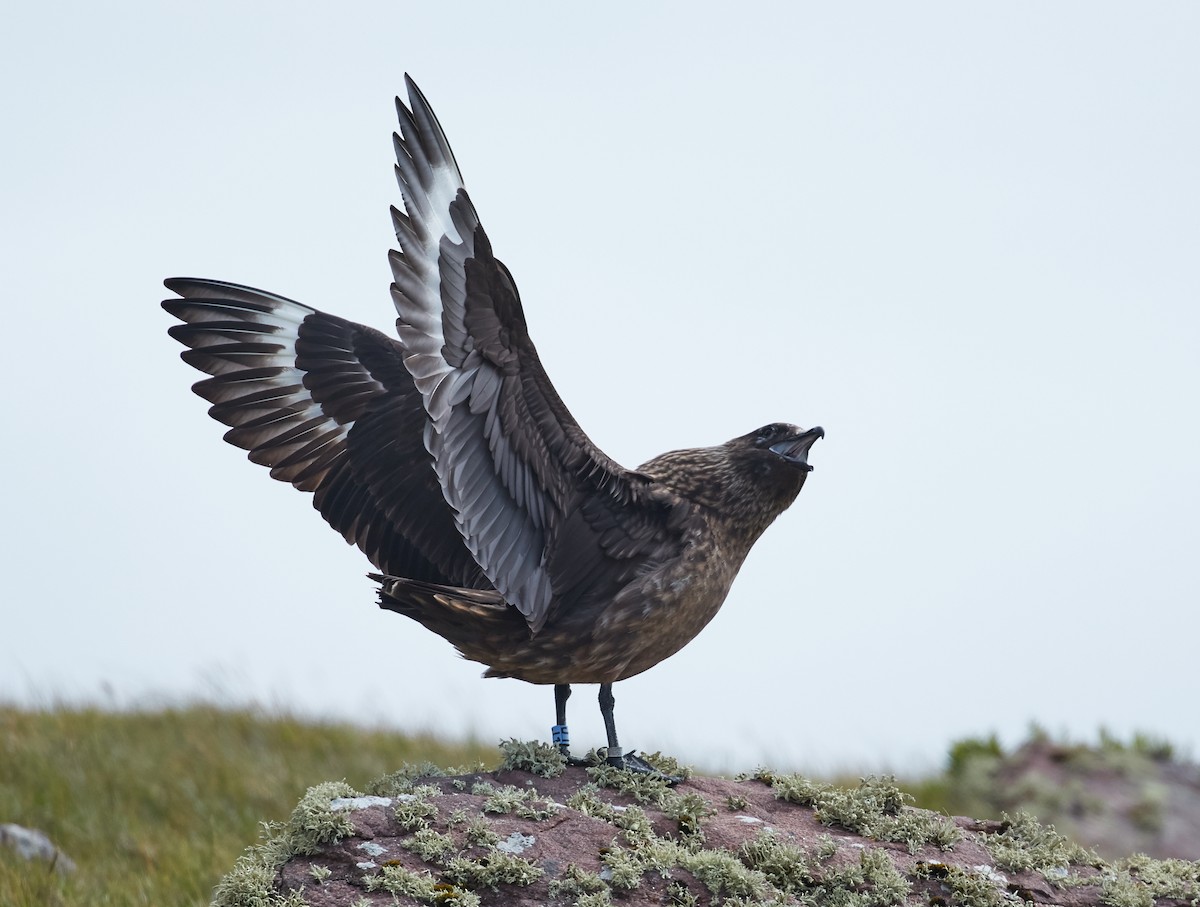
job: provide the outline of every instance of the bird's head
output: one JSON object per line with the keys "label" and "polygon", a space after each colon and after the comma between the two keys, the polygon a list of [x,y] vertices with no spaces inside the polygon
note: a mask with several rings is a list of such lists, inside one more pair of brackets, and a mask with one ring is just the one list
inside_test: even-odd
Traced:
{"label": "bird's head", "polygon": [[824,438],[824,429],[819,426],[806,430],[788,423],[772,423],[727,442],[725,446],[733,451],[738,451],[747,463],[757,464],[759,474],[765,476],[776,470],[798,470],[804,474],[814,469],[807,461],[808,452],[817,439]]}
{"label": "bird's head", "polygon": [[824,435],[824,429],[818,426],[806,430],[788,423],[771,423],[723,444],[738,473],[746,477],[762,492],[772,496],[779,495],[787,500],[783,507],[788,506],[800,490],[813,467],[808,463],[808,454],[813,444]]}
{"label": "bird's head", "polygon": [[806,429],[787,423],[773,423],[714,447],[675,451],[659,456],[639,469],[684,497],[742,521],[754,538],[794,501],[813,467],[808,462],[809,449],[825,432],[820,426]]}

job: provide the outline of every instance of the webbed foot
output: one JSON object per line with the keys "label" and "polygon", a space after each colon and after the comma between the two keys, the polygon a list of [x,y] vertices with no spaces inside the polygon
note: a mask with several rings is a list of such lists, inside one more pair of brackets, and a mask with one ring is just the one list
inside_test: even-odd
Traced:
{"label": "webbed foot", "polygon": [[645,774],[665,781],[670,787],[682,782],[683,778],[663,773],[646,760],[638,756],[633,752],[610,755],[606,759],[606,764],[632,772],[640,774]]}

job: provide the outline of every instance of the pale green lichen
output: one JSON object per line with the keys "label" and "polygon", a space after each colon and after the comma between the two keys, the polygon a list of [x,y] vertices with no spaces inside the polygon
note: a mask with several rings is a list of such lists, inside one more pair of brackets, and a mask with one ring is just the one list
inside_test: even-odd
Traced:
{"label": "pale green lichen", "polygon": [[550,881],[548,887],[548,893],[551,899],[559,899],[578,898],[582,895],[595,894],[609,891],[606,883],[598,874],[584,870],[574,863],[568,863],[561,877]]}
{"label": "pale green lichen", "polygon": [[[870,888],[869,905],[885,905],[898,904],[904,901],[911,889],[909,882],[896,868],[884,852],[864,850],[860,855],[859,868],[862,873],[862,884]],[[839,880],[836,875],[827,875],[823,881],[823,885],[837,884]]]}
{"label": "pale green lichen", "polygon": [[908,880],[898,871],[884,852],[876,850],[862,850],[857,864],[852,863],[838,869],[823,869],[808,891],[802,893],[804,899],[825,907],[890,907],[903,902],[911,890]]}
{"label": "pale green lichen", "polygon": [[481,899],[477,894],[446,882],[435,881],[432,875],[427,872],[414,872],[398,864],[385,865],[381,873],[365,878],[365,886],[368,891],[385,891],[396,897],[407,897],[439,907],[480,907]]}
{"label": "pale green lichen", "polygon": [[1127,877],[1131,883],[1141,886],[1153,899],[1168,898],[1186,901],[1193,905],[1200,905],[1200,861],[1190,861],[1178,859],[1154,859],[1141,853],[1115,863],[1112,868],[1121,876]]}
{"label": "pale green lichen", "polygon": [[530,799],[529,791],[520,789],[510,785],[504,785],[488,795],[483,804],[482,808],[485,813],[489,812],[503,814],[514,813]]}
{"label": "pale green lichen", "polygon": [[654,842],[656,835],[652,824],[643,810],[635,806],[631,806],[621,810],[614,810],[609,821],[622,831],[622,836],[629,846],[636,848],[648,845]]}
{"label": "pale green lichen", "polygon": [[[748,865],[735,855],[722,851],[691,849],[682,843],[659,838],[639,847],[628,849],[614,845],[602,854],[604,870],[600,877],[606,878],[614,889],[627,891],[638,888],[646,874],[653,872],[669,880],[675,869],[685,870],[706,886],[713,895],[726,898],[748,898],[757,902],[779,898],[780,893],[770,882],[764,872]],[[676,901],[681,899],[676,891]]]}
{"label": "pale green lichen", "polygon": [[407,765],[398,770],[385,775],[367,784],[367,792],[376,796],[394,797],[404,794],[410,794],[420,781],[425,779],[446,777],[447,773],[431,762],[424,762],[414,765]]}
{"label": "pale green lichen", "polygon": [[283,829],[285,839],[292,854],[310,855],[316,853],[321,846],[349,836],[354,833],[354,825],[347,810],[335,810],[331,805],[333,799],[358,797],[362,795],[344,782],[327,782],[311,787],[301,799]]}
{"label": "pale green lichen", "polygon": [[694,770],[691,766],[683,763],[673,757],[657,751],[649,754],[642,753],[641,757],[658,771],[667,776],[685,781],[693,776]]}
{"label": "pale green lichen", "polygon": [[667,897],[668,903],[674,907],[699,907],[699,897],[694,893],[683,883],[677,880],[675,880],[668,884],[667,893]]}
{"label": "pale green lichen", "polygon": [[836,848],[820,847],[813,862],[808,854],[766,832],[761,832],[757,837],[744,843],[738,853],[741,860],[748,866],[762,873],[773,887],[806,903],[828,907],[885,907],[902,902],[909,895],[910,885],[883,852],[861,850],[858,862],[836,868],[823,864],[836,853]]}
{"label": "pale green lichen", "polygon": [[518,770],[527,771],[542,777],[551,778],[561,776],[567,765],[566,758],[557,747],[538,741],[520,741],[509,739],[500,743],[503,759],[500,771]]}
{"label": "pale green lichen", "polygon": [[678,864],[692,874],[716,896],[751,897],[761,899],[764,894],[769,898],[775,895],[765,874],[747,866],[730,853],[708,850],[695,852],[683,852],[678,855]]}
{"label": "pale green lichen", "polygon": [[[653,778],[615,778],[601,768],[589,770],[593,780],[644,802],[652,802],[680,824],[679,840],[658,838],[638,807],[618,810],[601,799],[596,788],[583,788],[567,804],[587,815],[637,830],[624,836],[628,847],[614,845],[602,853],[603,876],[616,891],[637,889],[648,872],[670,879],[675,871],[687,871],[726,904],[782,904],[794,898],[811,907],[885,907],[902,902],[911,889],[908,882],[883,852],[862,851],[858,862],[838,868],[825,864],[839,849],[830,836],[824,835],[811,855],[765,831],[734,853],[701,849],[703,819],[715,813],[710,802],[693,792],[680,794]],[[856,831],[865,827],[886,840],[949,843],[958,836],[949,821],[912,811],[912,818],[902,811],[904,797],[890,780],[867,779],[857,791],[845,792],[793,776],[768,776],[780,797],[822,809],[829,824],[842,824]],[[672,904],[689,905],[696,897],[676,881],[667,891]]]}
{"label": "pale green lichen", "polygon": [[214,891],[213,907],[303,907],[302,892],[292,892],[285,896],[277,893],[273,888],[279,867],[271,865],[272,861],[247,860],[244,855],[229,873],[223,878]]}
{"label": "pale green lichen", "polygon": [[417,855],[426,862],[440,863],[450,858],[451,854],[456,853],[457,849],[453,838],[429,828],[422,828],[414,833],[411,837],[402,842],[401,846]]}
{"label": "pale green lichen", "polygon": [[936,862],[925,863],[918,861],[915,866],[914,874],[917,878],[935,880],[948,895],[948,903],[961,907],[1010,907],[1015,901],[1008,893],[1002,880],[995,877],[994,873],[981,871],[989,867],[981,867],[971,870]]}
{"label": "pale green lichen", "polygon": [[733,896],[721,899],[721,907],[794,907],[795,901],[781,895],[777,897],[750,898]]}
{"label": "pale green lichen", "polygon": [[837,853],[838,845],[830,835],[823,834],[817,837],[817,846],[815,854],[819,860],[824,861],[830,859]]}
{"label": "pale green lichen", "polygon": [[[469,776],[485,772],[489,770],[482,762],[446,768],[440,767],[430,762],[426,761],[411,765],[406,765],[399,769],[374,780],[367,785],[367,792],[373,795],[395,797],[401,794],[411,793],[424,781],[458,776]],[[461,791],[465,786],[465,781],[460,777],[450,782]]]}
{"label": "pale green lichen", "polygon": [[[493,790],[486,798],[483,807],[484,812],[491,812],[503,814],[514,814],[522,818],[538,821],[546,819],[554,815],[557,810],[548,804],[533,787],[522,789],[509,784]],[[545,805],[539,807],[534,804],[541,801]]]}
{"label": "pale green lichen", "polygon": [[481,907],[481,897],[474,892],[465,890],[448,883],[440,883],[434,886],[436,892],[434,900],[436,907]]}
{"label": "pale green lichen", "polygon": [[999,833],[981,835],[980,839],[998,866],[1015,871],[1034,871],[1064,875],[1071,863],[1098,867],[1103,864],[1095,853],[1071,841],[1057,832],[1052,825],[1042,825],[1031,815],[1019,813],[1014,816],[1002,815],[1003,823]]}
{"label": "pale green lichen", "polygon": [[[1100,902],[1111,907],[1152,907],[1158,899],[1169,898],[1200,906],[1200,861],[1160,860],[1138,855],[1110,864],[1100,859],[1093,851],[1086,849],[1057,833],[1053,826],[1042,825],[1030,815],[1020,814],[1014,817],[1006,817],[1001,832],[979,836],[999,866],[1016,871],[1033,871],[1041,873],[1057,888],[1099,884]],[[1099,869],[1099,874],[1082,875],[1070,871],[1074,865]]]}
{"label": "pale green lichen", "polygon": [[527,886],[539,880],[544,874],[544,870],[528,860],[501,851],[492,851],[477,859],[456,857],[446,862],[444,877],[466,889],[476,889],[484,886],[494,889],[501,884],[509,884]]}
{"label": "pale green lichen", "polygon": [[309,874],[319,885],[331,877],[332,871],[329,867],[318,864],[314,864],[309,867]]}
{"label": "pale green lichen", "polygon": [[393,807],[393,814],[401,828],[410,832],[428,828],[431,820],[437,817],[438,811],[437,806],[417,794],[403,795],[412,799],[402,799]]}
{"label": "pale green lichen", "polygon": [[848,790],[795,775],[779,775],[760,769],[749,777],[771,784],[776,797],[814,809],[814,817],[823,824],[841,827],[873,840],[904,843],[911,854],[929,843],[947,851],[962,835],[950,819],[920,810],[905,810],[904,805],[909,796],[900,791],[892,777],[862,779],[858,788]]}
{"label": "pale green lichen", "polygon": [[443,792],[440,787],[434,784],[415,785],[407,795],[403,794],[399,795],[396,799],[403,799],[407,796],[414,797],[425,800],[437,798],[443,796]]}
{"label": "pale green lichen", "polygon": [[1136,882],[1127,871],[1121,871],[1102,879],[1101,886],[1100,902],[1111,907],[1154,907],[1155,899],[1147,887]]}
{"label": "pale green lichen", "polygon": [[430,903],[434,901],[437,894],[434,877],[428,872],[417,873],[399,864],[393,863],[382,867],[381,871],[365,878],[365,886],[368,891],[385,891],[400,897],[409,897]]}
{"label": "pale green lichen", "polygon": [[587,773],[590,779],[599,786],[609,788],[631,797],[641,803],[651,803],[662,806],[673,793],[669,781],[664,777],[633,772],[603,763],[588,768]]}
{"label": "pale green lichen", "polygon": [[[666,775],[639,774],[604,764],[587,769],[594,785],[583,788],[568,801],[568,805],[581,812],[621,825],[611,806],[600,798],[595,785],[612,789],[641,803],[653,804],[678,823],[680,838],[698,846],[703,843],[702,821],[716,813],[710,801],[695,792],[678,793]],[[690,775],[691,770],[672,758],[658,753],[644,757],[661,772],[669,771],[679,773],[676,777]]]}
{"label": "pale green lichen", "polygon": [[639,886],[645,870],[644,858],[651,845],[642,848],[630,850],[614,845],[601,853],[601,860],[604,866],[601,876],[615,888],[633,890]]}
{"label": "pale green lichen", "polygon": [[500,837],[483,818],[475,818],[468,821],[466,827],[466,840],[468,844],[484,847],[492,847],[499,843]]}
{"label": "pale green lichen", "polygon": [[780,840],[775,835],[761,831],[756,837],[743,843],[739,849],[738,856],[748,867],[760,871],[776,887],[783,891],[798,892],[810,886],[813,878],[807,854],[796,847]]}
{"label": "pale green lichen", "polygon": [[481,817],[469,818],[465,810],[455,810],[447,824],[465,825],[465,845],[486,847],[488,851],[478,858],[466,857],[452,837],[427,825],[439,815],[433,804],[414,796],[396,805],[397,821],[413,834],[400,845],[439,869],[440,876],[414,872],[394,862],[386,863],[381,872],[364,879],[369,890],[385,890],[397,896],[414,898],[441,907],[478,907],[480,900],[474,889],[485,887],[494,888],[501,884],[529,885],[542,877],[543,870],[530,862],[495,849],[501,839]]}
{"label": "pale green lichen", "polygon": [[681,794],[674,792],[663,805],[664,814],[678,823],[680,838],[698,846],[704,842],[704,834],[701,826],[704,819],[716,814],[711,802],[699,794],[692,792]]}
{"label": "pale green lichen", "polygon": [[586,816],[594,817],[610,821],[615,812],[612,806],[599,796],[598,789],[595,784],[588,784],[583,786],[566,801],[566,805]]}
{"label": "pale green lichen", "polygon": [[361,794],[344,782],[327,782],[308,789],[286,823],[263,823],[260,843],[247,849],[214,890],[213,907],[296,907],[303,904],[301,893],[296,891],[283,896],[274,890],[277,871],[293,855],[312,855],[323,845],[349,836],[354,833],[353,823],[346,810],[334,810],[330,803],[336,798],[356,797]]}
{"label": "pale green lichen", "polygon": [[610,891],[606,888],[603,890],[581,895],[575,902],[574,907],[611,907],[612,901]]}

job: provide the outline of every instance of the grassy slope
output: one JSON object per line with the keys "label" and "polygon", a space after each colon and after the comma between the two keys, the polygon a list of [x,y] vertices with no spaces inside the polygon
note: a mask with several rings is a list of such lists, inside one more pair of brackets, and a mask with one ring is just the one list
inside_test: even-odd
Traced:
{"label": "grassy slope", "polygon": [[11,822],[41,830],[78,864],[78,871],[66,880],[42,863],[28,863],[0,850],[0,904],[21,907],[36,905],[203,905],[209,902],[212,886],[231,868],[244,847],[256,840],[260,821],[285,819],[308,786],[340,777],[357,786],[407,763],[429,760],[444,765],[499,761],[496,747],[471,743],[455,746],[431,739],[336,725],[316,725],[289,718],[197,706],[142,713],[115,714],[88,708],[30,712],[0,705],[0,823]]}

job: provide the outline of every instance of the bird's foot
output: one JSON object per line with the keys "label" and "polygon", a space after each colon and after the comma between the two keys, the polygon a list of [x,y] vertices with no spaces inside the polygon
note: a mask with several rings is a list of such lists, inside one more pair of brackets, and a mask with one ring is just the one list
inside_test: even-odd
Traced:
{"label": "bird's foot", "polygon": [[568,766],[581,767],[589,767],[594,764],[586,758],[581,758],[571,755],[568,745],[559,744],[558,748],[561,754],[565,759]]}
{"label": "bird's foot", "polygon": [[683,778],[666,774],[644,759],[638,756],[632,751],[628,753],[619,752],[606,756],[605,763],[610,766],[639,774],[644,774],[666,782],[670,787],[682,782]]}

